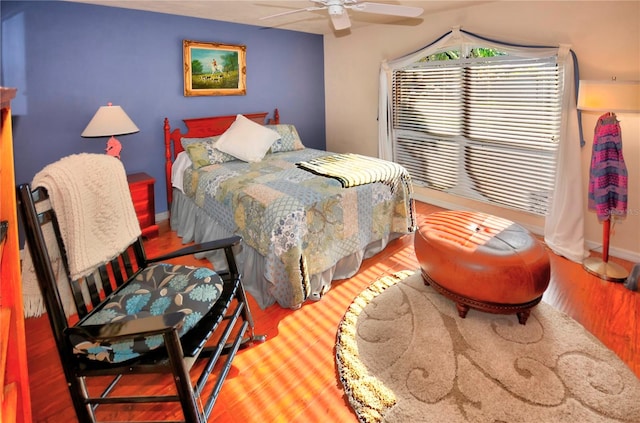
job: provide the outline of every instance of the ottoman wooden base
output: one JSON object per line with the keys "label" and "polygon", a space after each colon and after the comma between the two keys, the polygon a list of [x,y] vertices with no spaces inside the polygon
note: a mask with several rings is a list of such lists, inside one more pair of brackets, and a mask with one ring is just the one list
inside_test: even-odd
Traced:
{"label": "ottoman wooden base", "polygon": [[441,294],[455,302],[458,314],[461,318],[465,318],[469,309],[472,308],[480,311],[498,314],[516,314],[520,324],[525,325],[532,308],[540,302],[543,296],[541,296],[529,302],[521,304],[502,304],[476,300],[462,296],[448,290],[431,279],[431,278],[422,271],[422,275],[425,285],[430,285]]}
{"label": "ottoman wooden base", "polygon": [[463,211],[447,211],[428,215],[418,222],[418,228],[414,240],[415,253],[425,282],[442,294],[455,302],[460,317],[464,318],[470,308],[492,313],[507,314],[516,314],[520,323],[525,324],[532,308],[541,301],[542,295],[548,286],[550,278],[550,262],[545,246],[523,227],[505,219],[483,213]]}

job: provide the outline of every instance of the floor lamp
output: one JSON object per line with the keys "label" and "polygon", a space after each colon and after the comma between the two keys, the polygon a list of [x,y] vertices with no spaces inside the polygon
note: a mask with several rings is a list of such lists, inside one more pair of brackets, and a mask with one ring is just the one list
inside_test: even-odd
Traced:
{"label": "floor lamp", "polygon": [[[621,134],[615,113],[632,113],[640,111],[640,81],[618,81],[614,78],[610,81],[580,80],[577,108],[582,111],[605,112],[598,120],[595,131],[590,173],[589,209],[595,208],[603,225],[603,248],[602,257],[589,257],[583,261],[583,267],[589,272],[605,280],[616,282],[624,282],[628,275],[627,270],[618,264],[609,261],[609,248],[611,221],[618,216],[625,216],[627,200],[626,183],[627,172],[622,154]],[[615,131],[607,132],[605,125],[614,125]],[[591,190],[593,184],[597,185],[598,192],[594,194]],[[593,162],[597,162],[597,170]]]}

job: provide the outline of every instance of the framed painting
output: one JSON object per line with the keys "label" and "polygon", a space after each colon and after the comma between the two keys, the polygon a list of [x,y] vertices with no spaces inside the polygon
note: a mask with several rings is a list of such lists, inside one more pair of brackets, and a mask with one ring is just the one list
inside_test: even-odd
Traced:
{"label": "framed painting", "polygon": [[184,96],[213,96],[236,95],[246,95],[246,45],[230,45],[215,43],[184,40],[183,45],[184,69]]}

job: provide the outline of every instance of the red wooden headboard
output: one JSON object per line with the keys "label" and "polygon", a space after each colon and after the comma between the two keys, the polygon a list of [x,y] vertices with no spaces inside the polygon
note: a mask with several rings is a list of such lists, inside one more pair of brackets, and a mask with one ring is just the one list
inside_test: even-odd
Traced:
{"label": "red wooden headboard", "polygon": [[[179,128],[171,129],[168,118],[164,119],[165,164],[167,200],[168,204],[168,211],[171,211],[172,194],[171,175],[173,162],[179,153],[183,151],[181,142],[181,138],[201,138],[219,135],[225,132],[236,119],[236,115],[227,115],[223,116],[218,116],[184,119],[183,120],[187,128],[186,132],[182,133]],[[277,108],[274,111],[273,118],[266,120],[269,112],[242,114],[247,118],[261,124],[280,124],[279,112]]]}

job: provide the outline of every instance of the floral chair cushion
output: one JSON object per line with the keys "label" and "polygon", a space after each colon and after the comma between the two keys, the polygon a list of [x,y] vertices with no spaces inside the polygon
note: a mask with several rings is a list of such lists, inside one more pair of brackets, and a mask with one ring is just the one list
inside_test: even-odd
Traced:
{"label": "floral chair cushion", "polygon": [[[181,336],[194,327],[211,308],[222,293],[223,283],[219,275],[209,268],[165,264],[157,264],[147,268],[108,301],[95,310],[81,325],[96,325],[160,315],[178,311],[186,312],[184,324],[179,334]],[[107,345],[95,343],[76,335],[70,337],[75,347],[75,352],[91,359],[116,363],[132,359],[163,345],[162,335],[156,335],[134,340],[123,341]]]}

